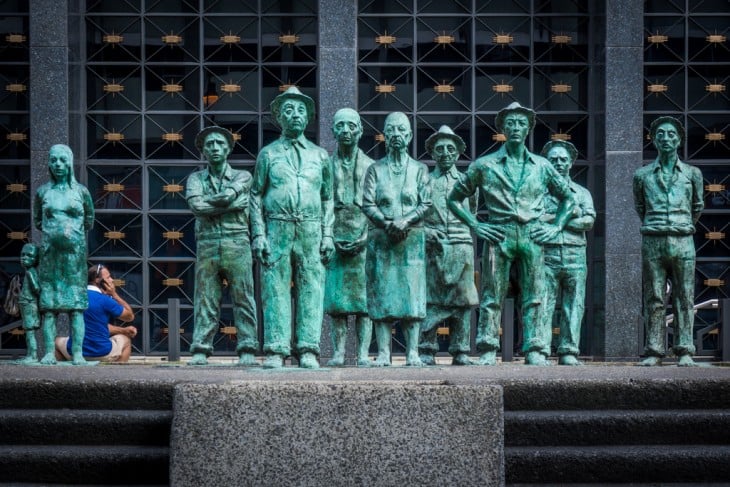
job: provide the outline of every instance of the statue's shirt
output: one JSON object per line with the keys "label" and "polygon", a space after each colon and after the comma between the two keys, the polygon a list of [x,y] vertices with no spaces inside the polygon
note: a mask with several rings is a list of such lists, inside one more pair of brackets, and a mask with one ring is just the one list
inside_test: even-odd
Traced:
{"label": "statue's shirt", "polygon": [[[471,232],[467,224],[463,222],[451,212],[447,204],[448,196],[453,188],[461,179],[461,175],[455,166],[444,172],[437,166],[430,175],[432,210],[425,215],[424,222],[426,226],[440,231],[445,234],[448,242],[455,243],[465,243],[472,244],[472,239]],[[469,209],[469,201],[465,201],[464,205],[467,211],[474,211],[474,208]]]}
{"label": "statue's shirt", "polygon": [[[596,215],[591,194],[587,189],[571,181],[570,187],[576,209],[577,207],[580,211],[580,215],[573,218],[579,218],[589,216],[595,219]],[[578,231],[570,229],[566,227],[553,239],[545,243],[545,245],[556,246],[577,246],[584,247],[587,245],[586,240],[585,231]],[[546,210],[546,214],[554,218],[558,208],[558,201],[553,197],[548,195],[545,202]]]}
{"label": "statue's shirt", "polygon": [[488,223],[529,222],[539,219],[544,213],[544,196],[547,191],[560,200],[571,197],[569,186],[567,182],[546,159],[525,150],[525,158],[522,162],[521,171],[512,171],[508,166],[508,155],[504,144],[499,150],[478,159],[470,165],[463,180],[455,185],[455,190],[459,196],[470,196],[480,189],[485,206],[488,210]]}
{"label": "statue's shirt", "polygon": [[645,235],[690,235],[694,233],[695,229],[694,225],[704,207],[703,194],[703,178],[700,170],[678,160],[671,174],[667,178],[662,177],[661,164],[657,160],[637,170],[634,175],[633,188],[635,207],[642,221],[641,233]]}

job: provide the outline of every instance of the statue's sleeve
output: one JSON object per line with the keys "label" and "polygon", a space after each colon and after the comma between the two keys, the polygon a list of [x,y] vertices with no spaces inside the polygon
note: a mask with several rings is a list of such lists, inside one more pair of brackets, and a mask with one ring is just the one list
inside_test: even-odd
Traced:
{"label": "statue's sleeve", "polygon": [[210,216],[222,213],[221,208],[214,207],[205,201],[205,192],[201,180],[200,173],[193,173],[187,178],[186,191],[186,201],[194,216],[198,217],[203,216]]}
{"label": "statue's sleeve", "polygon": [[33,214],[33,220],[35,228],[42,231],[42,202],[43,200],[40,188],[34,195]]}
{"label": "statue's sleeve", "polygon": [[234,199],[226,209],[229,212],[239,211],[245,209],[249,206],[249,198],[252,181],[252,177],[248,171],[242,171],[244,170],[238,172],[234,181],[229,187],[235,191],[236,195]]}
{"label": "statue's sleeve", "polygon": [[640,218],[643,220],[646,208],[646,204],[644,196],[643,183],[643,179],[641,175],[637,172],[634,176],[633,181],[633,190],[634,202],[635,208]]}
{"label": "statue's sleeve", "polygon": [[322,237],[333,237],[334,213],[333,186],[333,172],[331,160],[324,150],[320,156],[322,167],[322,185],[321,190],[322,212]]}
{"label": "statue's sleeve", "polygon": [[365,174],[363,182],[363,200],[361,208],[363,212],[373,224],[375,226],[382,229],[385,225],[385,217],[376,204],[376,194],[377,180],[376,163],[369,166]]}
{"label": "statue's sleeve", "polygon": [[421,220],[432,207],[431,194],[431,180],[426,165],[420,164],[417,182],[417,188],[419,197],[417,206],[406,216],[412,224]]}
{"label": "statue's sleeve", "polygon": [[[477,163],[476,161],[470,164],[466,172],[461,176],[459,180],[452,189],[449,198],[453,201],[462,202],[465,198],[469,198],[477,194],[477,189],[478,189],[481,177],[481,171],[477,168]],[[476,203],[475,206],[473,213],[476,213]]]}
{"label": "statue's sleeve", "polygon": [[267,187],[269,164],[268,153],[262,150],[257,157],[250,194],[250,215],[253,239],[266,235],[263,210],[262,199]]}
{"label": "statue's sleeve", "polygon": [[694,167],[692,173],[692,209],[691,207],[693,223],[697,223],[704,208],[704,189],[702,173],[699,168]]}

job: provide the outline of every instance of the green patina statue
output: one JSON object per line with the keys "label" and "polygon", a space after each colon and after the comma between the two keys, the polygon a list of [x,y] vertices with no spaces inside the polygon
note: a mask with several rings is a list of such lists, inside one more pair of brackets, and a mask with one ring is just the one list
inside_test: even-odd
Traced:
{"label": "green patina statue", "polygon": [[38,363],[38,348],[35,333],[40,327],[39,301],[40,291],[40,281],[37,267],[38,263],[39,249],[35,244],[27,243],[22,248],[20,257],[21,265],[25,268],[25,273],[22,287],[18,299],[26,340],[27,352],[25,357],[19,361],[20,364],[29,365]]}
{"label": "green patina statue", "polygon": [[[547,142],[541,153],[569,183],[575,205],[572,214],[565,227],[558,235],[544,243],[545,271],[545,311],[543,317],[547,327],[552,328],[553,316],[557,316],[560,332],[557,353],[560,365],[582,365],[578,359],[581,327],[585,305],[585,289],[587,269],[586,258],[586,241],[585,232],[591,229],[595,221],[596,214],[590,192],[570,179],[570,170],[578,155],[577,149],[569,142],[559,140]],[[547,195],[545,203],[546,213],[542,220],[553,223],[559,202],[551,195]],[[559,309],[555,308],[559,297]]]}
{"label": "green patina statue", "polygon": [[[470,226],[477,236],[485,240],[482,261],[480,313],[477,332],[477,348],[481,352],[479,364],[494,365],[499,344],[499,332],[502,306],[509,284],[509,272],[513,263],[517,265],[521,291],[521,305],[523,317],[523,349],[527,365],[549,365],[551,330],[542,319],[544,291],[543,272],[544,261],[542,244],[554,238],[565,226],[573,210],[573,200],[568,182],[552,166],[547,160],[528,151],[524,143],[535,122],[535,112],[515,102],[497,113],[495,121],[496,128],[506,136],[506,141],[499,150],[478,159],[470,165],[465,176],[454,188],[449,196],[449,205],[454,214]],[[487,222],[482,223],[461,205],[463,199],[474,194],[479,189],[488,212]],[[554,224],[544,224],[539,220],[545,211],[543,199],[546,192],[550,192],[559,202]]]}
{"label": "green patina statue", "polygon": [[378,352],[374,366],[390,366],[391,323],[399,320],[406,342],[406,365],[422,366],[418,353],[418,341],[421,321],[426,315],[425,234],[423,226],[423,217],[431,207],[428,167],[408,156],[408,145],[413,136],[409,120],[404,113],[396,112],[386,116],[384,131],[387,155],[368,168],[365,177],[362,209],[371,222],[368,231],[366,264],[368,312],[374,323]]}
{"label": "green patina statue", "polygon": [[[437,164],[430,176],[432,211],[427,213],[424,220],[426,237],[427,314],[421,325],[419,348],[420,359],[424,365],[434,365],[438,348],[436,332],[438,324],[446,322],[450,329],[449,353],[453,356],[452,365],[472,365],[468,355],[470,348],[470,310],[479,302],[474,279],[474,267],[473,242],[470,228],[452,213],[448,205],[448,196],[461,175],[454,164],[466,148],[465,142],[448,127],[444,125],[426,140],[425,147]],[[476,198],[464,200],[461,204],[465,211],[474,212],[476,208]]]}
{"label": "green patina statue", "polygon": [[332,316],[331,331],[334,353],[327,366],[344,366],[348,315],[355,315],[357,339],[357,366],[366,366],[370,364],[368,352],[372,334],[372,324],[368,315],[366,289],[365,260],[367,236],[367,219],[361,210],[363,178],[366,170],[374,161],[357,147],[362,134],[362,126],[359,114],[350,108],[342,108],[335,113],[332,128],[338,147],[331,156],[334,210],[334,241],[336,250],[327,267],[324,300],[324,312]]}
{"label": "green patina statue", "polygon": [[674,341],[673,352],[678,358],[678,366],[694,366],[693,323],[695,251],[693,236],[696,224],[704,207],[703,196],[703,178],[700,170],[681,161],[678,155],[678,149],[685,137],[684,129],[678,119],[665,116],[652,121],[649,134],[659,155],[653,162],[637,170],[634,175],[633,184],[635,206],[641,221],[642,247],[643,309],[646,338],[644,353],[646,357],[640,364],[646,366],[660,365],[664,354],[665,314],[664,299],[667,281],[671,282],[672,305],[674,312]]}
{"label": "green patina statue", "polygon": [[84,330],[83,312],[88,306],[86,287],[87,281],[87,253],[86,232],[92,227],[94,220],[93,201],[87,188],[76,181],[73,170],[73,153],[69,146],[58,144],[51,147],[48,161],[50,181],[38,188],[34,198],[33,215],[35,227],[42,232],[38,268],[40,279],[40,291],[39,308],[43,321],[42,325],[45,350],[45,355],[41,360],[41,364],[55,364],[56,319],[59,313],[68,313],[73,337],[72,364],[83,365],[87,363],[82,354]]}
{"label": "green patina statue", "polygon": [[233,169],[227,160],[234,143],[231,132],[224,128],[213,126],[204,129],[196,136],[195,144],[209,164],[206,169],[192,173],[187,179],[186,200],[196,219],[195,230],[197,245],[197,257],[195,270],[194,319],[194,334],[190,349],[192,356],[189,365],[205,365],[213,350],[213,339],[217,330],[224,279],[227,283],[233,307],[233,322],[236,327],[238,364],[245,366],[256,365],[255,355],[259,346],[256,326],[257,322],[249,231],[249,196],[252,180],[249,171]]}
{"label": "green patina statue", "polygon": [[293,86],[275,98],[271,104],[271,113],[282,129],[280,138],[264,147],[257,158],[251,194],[251,212],[254,256],[262,263],[262,294],[264,325],[264,368],[281,368],[292,347],[292,296],[295,302],[295,350],[302,368],[317,368],[323,315],[324,263],[328,262],[335,249],[332,231],[333,221],[332,183],[331,166],[327,152],[305,138],[303,133],[308,123],[315,115],[314,101]]}

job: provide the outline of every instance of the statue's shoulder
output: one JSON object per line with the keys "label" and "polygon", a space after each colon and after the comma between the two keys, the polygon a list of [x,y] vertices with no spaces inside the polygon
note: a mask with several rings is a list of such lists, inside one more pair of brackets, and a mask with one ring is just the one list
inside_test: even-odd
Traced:
{"label": "statue's shoulder", "polygon": [[654,171],[657,165],[656,161],[648,164],[637,169],[634,174],[634,179],[642,179]]}
{"label": "statue's shoulder", "polygon": [[284,146],[280,139],[276,139],[262,147],[259,152],[259,157],[264,156],[270,156],[279,152],[284,152]]}

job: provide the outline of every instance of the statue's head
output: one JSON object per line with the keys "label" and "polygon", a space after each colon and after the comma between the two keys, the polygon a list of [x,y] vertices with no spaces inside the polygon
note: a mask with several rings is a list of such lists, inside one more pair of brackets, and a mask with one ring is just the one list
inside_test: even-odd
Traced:
{"label": "statue's head", "polygon": [[310,121],[314,119],[315,115],[315,105],[313,99],[308,96],[303,94],[296,86],[292,86],[275,98],[270,105],[272,115],[284,132],[302,133]]}
{"label": "statue's head", "polygon": [[411,128],[410,121],[404,113],[400,112],[392,112],[385,118],[384,129],[385,142],[387,148],[393,150],[404,150],[410,142],[413,134]]}
{"label": "statue's head", "polygon": [[567,177],[573,164],[578,156],[578,152],[574,145],[568,141],[558,140],[551,140],[545,144],[542,150],[541,155],[550,161],[553,166],[562,176]]}
{"label": "statue's head", "polygon": [[230,154],[232,150],[234,142],[232,133],[227,129],[217,126],[211,126],[205,128],[198,133],[195,140],[195,145],[202,153],[205,159],[213,164],[225,162]]}
{"label": "statue's head", "polygon": [[685,131],[680,121],[674,117],[668,116],[661,116],[654,120],[650,126],[650,137],[656,149],[660,152],[675,152],[685,140]]}
{"label": "statue's head", "polygon": [[466,146],[462,138],[453,132],[451,128],[446,125],[442,125],[437,132],[431,135],[425,142],[425,148],[437,164],[443,169],[448,169],[457,161],[460,154],[464,153]]}
{"label": "statue's head", "polygon": [[49,151],[49,158],[48,163],[49,175],[54,183],[64,182],[71,186],[75,185],[76,181],[73,170],[73,153],[70,147],[64,144],[56,144],[51,147]]}
{"label": "statue's head", "polygon": [[499,111],[495,117],[495,126],[498,131],[507,137],[507,141],[516,140],[517,133],[514,140],[510,136],[507,132],[519,129],[519,133],[523,143],[528,134],[535,127],[535,112],[529,108],[521,106],[518,102],[514,102]]}
{"label": "statue's head", "polygon": [[344,146],[357,146],[362,135],[363,130],[360,116],[356,111],[350,108],[342,108],[337,111],[333,118],[333,125],[332,130],[337,143]]}
{"label": "statue's head", "polygon": [[20,256],[20,261],[22,266],[26,268],[34,267],[38,261],[38,248],[35,244],[31,243],[26,243],[22,248]]}

